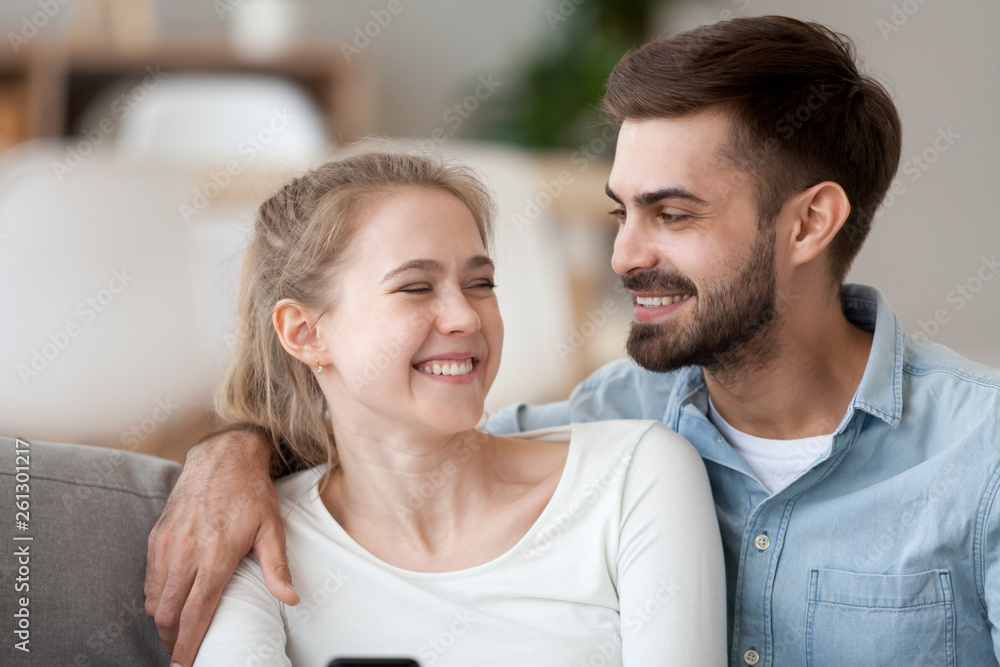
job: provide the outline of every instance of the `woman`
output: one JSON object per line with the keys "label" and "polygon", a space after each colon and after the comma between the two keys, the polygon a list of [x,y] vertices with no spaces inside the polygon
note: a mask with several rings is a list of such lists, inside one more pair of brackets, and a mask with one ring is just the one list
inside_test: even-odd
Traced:
{"label": "woman", "polygon": [[725,661],[725,608],[721,544],[702,460],[687,442],[658,423],[621,421],[573,425],[506,438],[475,430],[499,364],[503,330],[494,292],[494,267],[487,250],[492,214],[491,198],[469,170],[414,155],[368,153],[326,165],[292,182],[263,204],[244,266],[238,344],[220,398],[220,409],[227,418],[265,425],[294,467],[307,468],[278,482],[290,564],[302,602],[289,608],[267,593],[258,563],[246,558],[226,590],[195,664],[322,665],[337,656],[409,656],[425,665],[722,665]]}

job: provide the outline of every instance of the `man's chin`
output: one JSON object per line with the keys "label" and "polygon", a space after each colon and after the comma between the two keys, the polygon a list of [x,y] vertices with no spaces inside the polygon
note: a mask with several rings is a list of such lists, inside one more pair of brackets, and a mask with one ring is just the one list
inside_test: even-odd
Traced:
{"label": "man's chin", "polygon": [[626,352],[633,361],[643,368],[653,372],[664,373],[673,371],[683,367],[697,364],[692,355],[682,353],[686,351],[678,349],[679,344],[675,336],[669,336],[655,325],[640,323],[633,323],[626,345]]}

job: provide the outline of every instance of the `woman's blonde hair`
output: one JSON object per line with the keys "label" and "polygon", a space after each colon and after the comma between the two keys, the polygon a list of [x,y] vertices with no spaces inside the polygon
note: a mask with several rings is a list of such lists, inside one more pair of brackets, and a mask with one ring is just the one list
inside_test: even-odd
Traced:
{"label": "woman's blonde hair", "polygon": [[327,463],[331,472],[338,464],[329,412],[336,407],[328,405],[311,367],[286,353],[271,321],[274,308],[281,299],[289,299],[322,313],[331,307],[338,268],[356,230],[359,210],[409,187],[437,188],[453,194],[471,211],[484,244],[488,247],[495,212],[492,197],[471,169],[433,156],[399,152],[368,152],[328,163],[289,182],[261,205],[243,265],[238,305],[238,327],[235,347],[216,400],[216,411],[227,421],[254,424],[268,433],[280,459],[292,470]]}

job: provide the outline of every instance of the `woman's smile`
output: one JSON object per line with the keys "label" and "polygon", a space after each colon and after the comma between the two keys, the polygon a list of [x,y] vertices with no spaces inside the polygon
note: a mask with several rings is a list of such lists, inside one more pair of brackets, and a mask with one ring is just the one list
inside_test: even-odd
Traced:
{"label": "woman's smile", "polygon": [[425,374],[437,376],[451,377],[456,379],[471,375],[475,365],[475,359],[469,355],[468,357],[452,358],[438,358],[430,360],[414,365],[417,370]]}

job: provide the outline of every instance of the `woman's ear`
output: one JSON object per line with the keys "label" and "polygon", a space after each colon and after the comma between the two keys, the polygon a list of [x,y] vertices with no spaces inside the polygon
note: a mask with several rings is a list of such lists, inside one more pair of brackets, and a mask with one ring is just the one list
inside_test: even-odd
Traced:
{"label": "woman's ear", "polygon": [[825,181],[811,187],[793,198],[795,221],[789,241],[790,245],[790,259],[793,265],[802,265],[812,260],[827,248],[848,217],[851,209],[847,195],[840,185],[831,181]]}
{"label": "woman's ear", "polygon": [[323,354],[325,346],[315,326],[318,317],[313,310],[290,299],[282,299],[275,307],[272,313],[272,321],[280,341],[285,350],[291,355],[309,366],[324,365]]}

